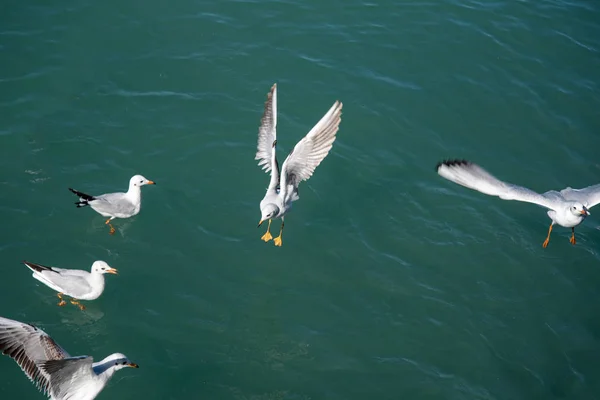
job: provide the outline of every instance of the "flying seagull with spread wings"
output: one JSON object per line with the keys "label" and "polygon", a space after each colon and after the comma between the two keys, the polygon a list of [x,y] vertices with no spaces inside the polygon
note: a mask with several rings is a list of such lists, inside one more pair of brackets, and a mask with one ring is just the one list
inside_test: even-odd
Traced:
{"label": "flying seagull with spread wings", "polygon": [[82,207],[89,206],[95,211],[105,217],[110,217],[106,220],[105,224],[109,225],[110,229],[109,234],[114,234],[115,230],[111,223],[114,218],[128,218],[136,215],[140,212],[141,206],[141,186],[148,185],[155,185],[156,183],[140,175],[136,175],[130,178],[128,192],[120,192],[110,193],[94,196],[69,188],[70,191],[79,197],[79,201],[75,203],[78,208]]}
{"label": "flying seagull with spread wings", "polygon": [[115,353],[98,362],[93,362],[92,356],[82,356],[72,357],[48,335],[40,329],[32,325],[0,317],[0,352],[14,359],[26,375],[37,387],[41,391],[53,400],[92,400],[100,393],[111,378],[115,371],[127,367],[138,368],[138,365],[133,363],[123,354]]}
{"label": "flying seagull with spread wings", "polygon": [[573,189],[569,187],[560,191],[550,191],[540,194],[523,187],[501,181],[479,166],[466,160],[450,160],[437,163],[436,170],[439,175],[453,182],[471,189],[506,200],[513,200],[537,204],[548,209],[547,213],[551,220],[547,236],[543,244],[544,249],[548,244],[554,223],[573,230],[570,241],[573,245],[576,243],[574,229],[591,213],[587,210],[600,203],[600,184],[581,189]]}
{"label": "flying seagull with spread wings", "polygon": [[[267,232],[262,236],[262,240],[266,242],[273,239],[275,246],[281,246],[284,223],[284,216],[291,208],[293,202],[299,199],[298,190],[299,183],[309,179],[316,168],[328,154],[335,140],[341,119],[342,102],[337,101],[304,138],[297,143],[285,160],[280,172],[276,154],[277,137],[276,133],[277,117],[277,86],[275,83],[268,94],[259,130],[257,152],[255,158],[264,171],[271,174],[269,186],[264,197],[260,203],[261,219],[258,225],[260,227],[263,222],[268,220]],[[282,222],[279,236],[273,238],[270,232],[271,221],[275,218],[281,218]]]}

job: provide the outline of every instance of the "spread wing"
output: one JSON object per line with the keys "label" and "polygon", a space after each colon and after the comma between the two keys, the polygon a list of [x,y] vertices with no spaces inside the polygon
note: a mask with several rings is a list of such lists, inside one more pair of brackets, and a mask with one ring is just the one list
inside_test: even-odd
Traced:
{"label": "spread wing", "polygon": [[266,172],[271,172],[271,179],[269,189],[275,190],[279,182],[279,170],[276,155],[276,136],[277,114],[277,85],[274,84],[267,96],[259,130],[257,150],[255,160],[259,160],[258,164]]}
{"label": "spread wing", "polygon": [[600,184],[581,189],[577,189],[567,188],[560,192],[563,197],[568,200],[575,201],[579,201],[589,209],[596,205],[600,203]]}
{"label": "spread wing", "polygon": [[81,356],[77,357],[72,357],[59,360],[49,360],[39,364],[39,367],[49,376],[51,391],[52,395],[56,398],[63,399],[68,399],[75,398],[86,390],[85,385],[93,382],[93,358],[89,356]]}
{"label": "spread wing", "polygon": [[341,119],[342,103],[337,100],[329,110],[301,141],[299,141],[283,163],[281,177],[281,190],[283,191],[284,201],[295,200],[298,198],[297,189],[300,182],[309,179],[316,168],[328,154],[335,140]]}
{"label": "spread wing", "polygon": [[50,394],[52,385],[51,384],[50,375],[40,367],[40,363],[52,360],[61,360],[69,357],[68,353],[63,349],[49,336],[43,331],[35,326],[12,320],[0,317],[0,351],[4,354],[14,359],[28,377],[40,390],[46,394]]}
{"label": "spread wing", "polygon": [[486,194],[499,197],[505,200],[513,200],[531,203],[543,206],[549,209],[554,209],[561,200],[561,196],[556,192],[552,191],[540,194],[523,187],[501,181],[493,176],[482,168],[475,164],[465,160],[447,160],[439,163],[436,167],[438,174],[447,179],[455,183],[480,192]]}

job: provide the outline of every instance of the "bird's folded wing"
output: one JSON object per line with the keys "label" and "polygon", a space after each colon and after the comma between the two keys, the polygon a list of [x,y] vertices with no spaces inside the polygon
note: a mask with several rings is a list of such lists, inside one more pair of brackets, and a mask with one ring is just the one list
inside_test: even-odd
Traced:
{"label": "bird's folded wing", "polygon": [[591,186],[581,189],[577,189],[567,188],[561,191],[561,193],[565,199],[574,201],[578,201],[585,205],[587,208],[591,208],[596,205],[600,203],[600,184],[595,185]]}
{"label": "bird's folded wing", "polygon": [[43,273],[42,277],[50,282],[55,286],[60,288],[63,292],[67,293],[71,296],[77,298],[90,293],[92,288],[87,278],[90,274],[86,276],[71,275],[69,274]]}
{"label": "bird's folded wing", "polygon": [[31,381],[44,393],[49,393],[51,382],[50,384],[49,375],[39,367],[38,363],[50,360],[58,360],[69,357],[68,353],[63,349],[49,336],[43,331],[35,326],[12,320],[0,317],[0,351],[4,354],[14,359]]}
{"label": "bird's folded wing", "polygon": [[451,160],[439,163],[436,168],[439,175],[455,183],[480,192],[486,194],[499,197],[505,200],[513,200],[531,203],[540,205],[549,209],[555,209],[558,199],[554,196],[545,196],[523,187],[501,181],[479,166],[466,160]]}
{"label": "bird's folded wing", "polygon": [[283,197],[289,195],[290,187],[296,189],[299,183],[310,178],[316,168],[327,155],[335,141],[341,119],[341,113],[343,104],[337,100],[328,111],[303,139],[299,141],[283,163],[281,175],[281,190],[289,193]]}
{"label": "bird's folded wing", "polygon": [[93,204],[94,209],[101,212],[105,212],[109,214],[117,213],[124,214],[128,214],[132,213],[136,206],[126,197],[125,193],[109,193],[97,197]]}

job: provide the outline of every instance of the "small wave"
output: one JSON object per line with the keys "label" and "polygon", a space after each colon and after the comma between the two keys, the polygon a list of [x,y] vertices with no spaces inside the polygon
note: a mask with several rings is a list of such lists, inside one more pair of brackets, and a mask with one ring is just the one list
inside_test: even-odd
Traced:
{"label": "small wave", "polygon": [[111,94],[124,97],[175,97],[187,100],[198,100],[202,97],[200,95],[179,92],[165,91],[155,91],[143,92],[123,90],[118,90],[110,93]]}

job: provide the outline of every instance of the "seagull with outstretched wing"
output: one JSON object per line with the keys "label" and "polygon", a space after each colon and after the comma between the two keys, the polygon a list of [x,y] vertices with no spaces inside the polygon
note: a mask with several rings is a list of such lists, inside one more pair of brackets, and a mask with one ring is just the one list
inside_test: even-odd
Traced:
{"label": "seagull with outstretched wing", "polygon": [[138,368],[137,364],[130,362],[124,354],[115,353],[98,362],[93,363],[93,358],[89,356],[72,357],[48,335],[40,329],[32,325],[0,317],[0,352],[14,359],[28,377],[37,387],[41,391],[53,400],[92,400],[100,393],[111,378],[115,371],[127,367]]}
{"label": "seagull with outstretched wing", "polygon": [[[291,208],[293,202],[299,199],[298,186],[301,182],[309,179],[316,168],[328,154],[335,140],[341,119],[342,102],[337,101],[304,138],[297,143],[285,160],[280,172],[276,154],[277,137],[276,133],[277,117],[277,86],[275,83],[268,94],[259,130],[257,151],[255,159],[265,172],[271,172],[270,183],[265,195],[260,203],[261,219],[258,224],[259,228],[264,221],[268,221],[267,232],[262,236],[262,240],[266,242],[273,239],[275,246],[281,246],[284,223],[284,216]],[[275,218],[282,218],[282,223],[279,236],[273,238],[270,232],[271,221]]]}
{"label": "seagull with outstretched wing", "polygon": [[466,160],[449,160],[437,163],[436,170],[439,175],[455,183],[474,190],[506,200],[514,200],[536,204],[548,209],[547,213],[551,220],[547,236],[543,244],[544,249],[548,244],[554,223],[573,230],[570,241],[574,246],[576,243],[574,229],[591,213],[587,210],[600,203],[600,183],[583,189],[573,189],[569,187],[560,191],[549,191],[542,194],[537,193],[527,188],[501,181],[479,166]]}

